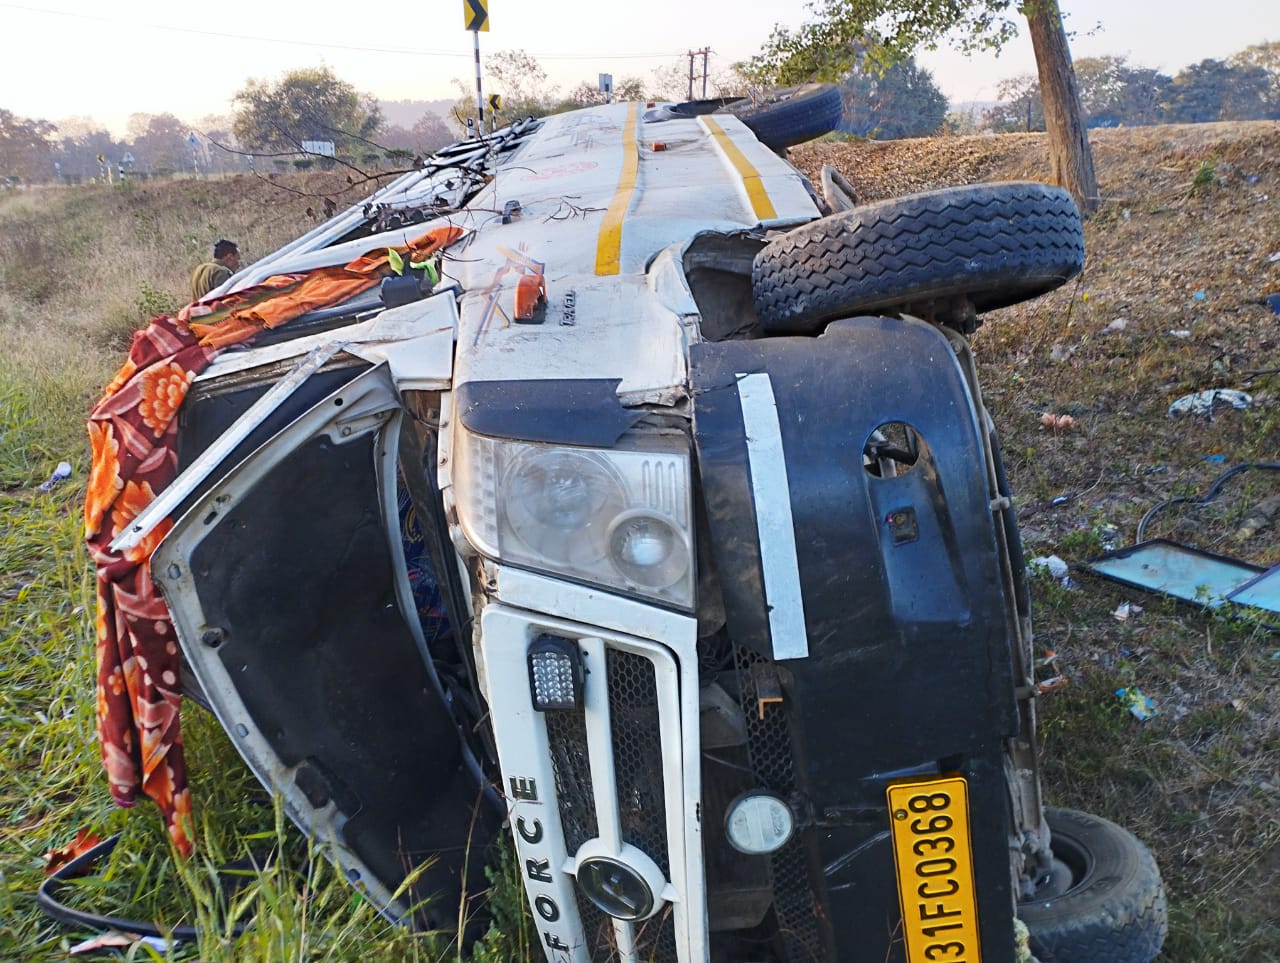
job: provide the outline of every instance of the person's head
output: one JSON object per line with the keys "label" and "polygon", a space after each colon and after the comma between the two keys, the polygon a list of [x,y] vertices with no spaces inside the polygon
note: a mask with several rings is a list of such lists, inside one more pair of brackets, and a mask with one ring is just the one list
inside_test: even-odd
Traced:
{"label": "person's head", "polygon": [[214,260],[224,265],[234,271],[239,270],[240,256],[237,245],[230,240],[222,239],[215,244],[213,251]]}

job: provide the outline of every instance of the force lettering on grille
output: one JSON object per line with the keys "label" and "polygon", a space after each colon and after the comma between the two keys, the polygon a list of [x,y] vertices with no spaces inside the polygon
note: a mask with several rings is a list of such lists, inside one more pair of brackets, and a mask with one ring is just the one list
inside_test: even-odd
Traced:
{"label": "force lettering on grille", "polygon": [[887,791],[904,936],[909,963],[981,963],[973,872],[966,780],[956,777],[889,785]]}

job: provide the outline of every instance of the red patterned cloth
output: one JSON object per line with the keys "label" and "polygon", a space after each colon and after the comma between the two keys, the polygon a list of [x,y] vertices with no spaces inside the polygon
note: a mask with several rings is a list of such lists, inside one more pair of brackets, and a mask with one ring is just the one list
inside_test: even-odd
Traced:
{"label": "red patterned cloth", "polygon": [[119,805],[132,806],[139,788],[159,805],[174,843],[183,854],[191,851],[190,806],[179,721],[180,690],[178,648],[168,610],[152,584],[148,562],[153,549],[173,525],[167,519],[136,548],[120,555],[107,547],[177,474],[176,413],[194,377],[212,360],[218,350],[200,345],[183,321],[159,316],[135,336],[129,358],[92,413],[88,428],[93,457],[85,503],[86,540],[97,572],[97,714],[102,757],[113,796]]}
{"label": "red patterned cloth", "polygon": [[[272,277],[255,287],[184,308],[178,318],[158,316],[134,336],[129,357],[91,414],[88,424],[92,460],[85,502],[85,537],[97,575],[97,715],[102,758],[114,799],[122,806],[132,806],[139,789],[159,805],[174,844],[184,855],[192,851],[191,810],[180,725],[179,648],[169,612],[153,584],[148,563],[153,550],[173,525],[167,518],[135,548],[121,554],[108,547],[177,475],[177,413],[194,379],[227,344],[248,343],[263,329],[278,326],[311,310],[340,303],[378,283],[389,271],[389,253],[382,249],[339,268]],[[456,241],[464,233],[456,228],[437,228],[396,252],[421,259]]]}

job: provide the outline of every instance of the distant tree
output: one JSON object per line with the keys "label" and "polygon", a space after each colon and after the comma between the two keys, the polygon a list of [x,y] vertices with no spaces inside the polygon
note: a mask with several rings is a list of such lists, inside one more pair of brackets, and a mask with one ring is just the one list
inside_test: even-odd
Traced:
{"label": "distant tree", "polygon": [[292,70],[275,83],[252,78],[232,99],[236,106],[233,131],[238,141],[250,150],[269,152],[299,151],[304,140],[333,141],[338,152],[354,151],[377,134],[383,122],[377,102],[371,95],[361,93],[325,67]]}
{"label": "distant tree", "polygon": [[[694,91],[694,99],[699,99],[703,94],[703,78],[701,74],[701,59],[695,60],[695,74],[691,84],[689,77],[689,58],[683,56],[662,67],[655,67],[650,73],[653,77],[647,84],[650,100],[688,101],[690,85]],[[746,76],[741,69],[743,64],[731,64],[723,68],[713,58],[708,61],[707,99],[748,96],[753,85],[758,82],[758,78]]]}
{"label": "distant tree", "polygon": [[1084,125],[1062,15],[1057,0],[811,0],[815,19],[794,31],[776,26],[762,51],[744,67],[756,78],[771,83],[794,83],[813,78],[835,80],[856,61],[857,44],[868,38],[876,39],[875,55],[885,64],[900,60],[922,47],[932,48],[945,37],[964,50],[999,49],[1018,32],[1012,14],[1024,16],[1035,54],[1047,121],[1051,179],[1069,189],[1084,212],[1092,211],[1097,205],[1096,175]]}
{"label": "distant tree", "polygon": [[1266,99],[1266,119],[1280,119],[1280,41],[1272,41],[1250,46],[1229,58],[1228,62],[1233,68],[1246,67],[1254,67],[1262,69],[1266,73],[1268,83]]}
{"label": "distant tree", "polygon": [[[559,109],[564,110],[605,103],[605,95],[599,88],[599,83],[583,81],[569,91],[565,98],[559,105]],[[614,82],[610,100],[615,103],[649,100],[644,82],[641,78],[633,76]]]}
{"label": "distant tree", "polygon": [[[1130,65],[1124,57],[1109,56],[1097,58],[1083,58],[1074,64],[1086,127],[1108,127],[1120,125],[1146,125],[1161,122],[1172,79],[1154,70]],[[997,87],[1000,104],[986,112],[983,126],[996,132],[1035,131],[1046,129],[1038,79],[1030,75],[1020,75],[1000,82]]]}
{"label": "distant tree", "polygon": [[[551,82],[541,64],[523,50],[500,50],[484,61],[484,86],[485,98],[494,92],[502,98],[502,114],[504,118],[513,119],[524,117],[544,117],[554,109],[558,87]],[[476,112],[475,88],[462,83],[463,96],[458,107],[464,117],[474,117]],[[488,104],[484,111],[488,115]]]}
{"label": "distant tree", "polygon": [[[548,106],[553,100],[558,88],[550,83],[545,70],[537,60],[523,50],[506,50],[495,53],[485,64],[485,69],[490,81],[489,88],[503,95],[504,109],[514,109],[514,105],[528,104],[530,109]],[[515,113],[526,113],[526,110],[515,110]]]}
{"label": "distant tree", "polygon": [[202,135],[207,145],[206,153],[209,171],[223,173],[241,172],[247,169],[249,158],[242,152],[233,132],[234,119],[233,115],[208,115],[196,121],[193,128]]}
{"label": "distant tree", "polygon": [[57,128],[49,121],[19,117],[6,109],[0,109],[0,178],[24,181],[40,181],[52,178],[55,172],[52,167],[54,148],[51,138]]}
{"label": "distant tree", "polygon": [[411,153],[415,151],[414,139],[411,132],[408,128],[395,124],[384,126],[378,137],[378,145],[386,150],[406,151]]}
{"label": "distant tree", "polygon": [[99,176],[101,166],[96,158],[101,155],[112,165],[118,165],[127,147],[89,117],[75,117],[58,122],[58,132],[62,135],[56,147],[54,159],[58,164],[61,179],[72,182],[87,181]]}
{"label": "distant tree", "polygon": [[981,119],[975,106],[968,105],[962,109],[950,111],[945,117],[940,133],[950,136],[965,136],[978,134],[981,130],[980,123]]}
{"label": "distant tree", "polygon": [[410,129],[397,125],[386,126],[377,138],[377,144],[386,150],[404,152],[410,155],[425,156],[457,139],[438,115],[431,113],[424,113]]}
{"label": "distant tree", "polygon": [[415,122],[410,132],[418,151],[432,152],[455,141],[457,137],[446,121],[436,113],[426,112]]}
{"label": "distant tree", "polygon": [[[681,102],[689,99],[690,82],[688,57],[681,58],[651,71],[652,79],[647,85],[651,98],[659,100]],[[706,95],[711,99],[747,95],[754,81],[742,73],[737,63],[723,69],[718,68],[715,61],[711,59]],[[696,73],[693,84],[693,95],[695,99],[702,98],[702,85],[699,60],[695,67]]]}
{"label": "distant tree", "polygon": [[1198,123],[1225,120],[1260,119],[1267,116],[1271,80],[1263,67],[1248,65],[1233,67],[1224,61],[1206,59],[1180,70],[1169,86],[1165,106],[1165,116],[1169,122]]}
{"label": "distant tree", "polygon": [[[173,114],[157,115],[140,115],[146,117],[145,125],[140,133],[136,133],[132,142],[132,151],[138,169],[154,172],[187,170],[191,168],[191,149],[186,141],[191,130]],[[130,119],[130,132],[136,129],[132,119],[141,116],[135,114]]]}
{"label": "distant tree", "polygon": [[883,69],[874,63],[865,48],[853,69],[839,82],[845,111],[839,129],[865,138],[892,139],[932,135],[940,128],[946,116],[948,101],[929,71],[921,68],[909,57]]}
{"label": "distant tree", "polygon": [[1172,78],[1148,68],[1131,65],[1123,56],[1106,56],[1076,60],[1075,67],[1082,105],[1088,126],[1147,125],[1161,122],[1163,104]]}
{"label": "distant tree", "polygon": [[658,99],[667,101],[682,102],[687,99],[688,87],[687,60],[673,62],[663,67],[652,69],[653,81],[650,85],[651,90]]}
{"label": "distant tree", "polygon": [[983,127],[997,133],[1045,131],[1045,118],[1038,79],[1032,75],[1024,74],[1002,80],[997,84],[996,93],[999,103],[984,113]]}
{"label": "distant tree", "polygon": [[[523,50],[501,50],[483,60],[483,91],[486,98],[496,93],[502,100],[501,117],[507,121],[529,116],[538,117],[547,115],[555,109],[558,86],[550,83],[546,71],[536,59]],[[463,127],[467,118],[475,118],[477,108],[474,81],[454,79],[461,94],[453,109],[454,119]],[[493,120],[486,102],[485,111],[487,130]]]}

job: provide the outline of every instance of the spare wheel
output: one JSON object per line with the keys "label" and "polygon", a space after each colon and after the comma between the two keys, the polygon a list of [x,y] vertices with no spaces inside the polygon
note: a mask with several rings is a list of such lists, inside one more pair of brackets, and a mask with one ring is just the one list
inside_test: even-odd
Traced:
{"label": "spare wheel", "polygon": [[1166,900],[1157,865],[1145,845],[1125,829],[1099,817],[1069,809],[1047,808],[1045,815],[1051,834],[1051,845],[1056,871],[1035,898],[1018,903],[1017,914],[1031,933],[1031,951],[1041,963],[1147,963],[1158,955],[1168,929]]}
{"label": "spare wheel", "polygon": [[820,332],[828,321],[857,314],[901,310],[929,317],[933,308],[964,302],[979,313],[1023,301],[1056,288],[1083,269],[1084,249],[1081,216],[1069,193],[1062,188],[1035,182],[1011,182],[957,187],[901,197],[851,208],[797,227],[768,243],[755,257],[752,277],[755,306],[765,332],[772,334],[808,334]]}
{"label": "spare wheel", "polygon": [[737,116],[756,136],[763,144],[776,151],[814,139],[835,129],[843,116],[843,102],[839,88],[832,84],[812,83],[794,87],[777,90],[756,101],[745,99],[730,102],[721,109]]}

